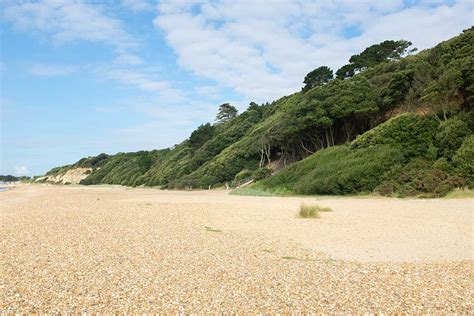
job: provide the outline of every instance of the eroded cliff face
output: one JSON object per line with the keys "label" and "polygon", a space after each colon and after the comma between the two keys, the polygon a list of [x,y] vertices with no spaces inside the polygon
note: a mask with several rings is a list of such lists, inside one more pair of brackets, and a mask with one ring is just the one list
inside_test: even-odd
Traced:
{"label": "eroded cliff face", "polygon": [[60,184],[78,184],[80,181],[88,176],[92,170],[92,168],[75,168],[67,171],[63,174],[52,175],[41,177],[36,180],[38,182],[50,182]]}

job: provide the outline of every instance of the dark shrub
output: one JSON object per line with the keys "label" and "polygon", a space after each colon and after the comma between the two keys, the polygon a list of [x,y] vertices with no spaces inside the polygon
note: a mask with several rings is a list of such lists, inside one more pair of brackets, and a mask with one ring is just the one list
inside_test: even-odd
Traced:
{"label": "dark shrub", "polygon": [[271,169],[267,168],[259,168],[252,173],[252,178],[254,182],[261,180],[270,176],[272,172]]}
{"label": "dark shrub", "polygon": [[456,169],[455,173],[459,176],[465,178],[470,188],[474,187],[474,135],[469,135],[471,136],[466,137],[460,148],[458,149],[453,157],[453,163]]}
{"label": "dark shrub", "polygon": [[438,123],[433,118],[409,113],[395,117],[359,136],[351,143],[351,149],[364,148],[383,144],[400,147],[400,149],[406,157],[415,157],[428,154],[433,140]]}
{"label": "dark shrub", "polygon": [[439,129],[435,137],[435,144],[438,148],[438,152],[439,156],[443,157],[449,160],[451,160],[452,157],[463,142],[464,138],[471,133],[467,123],[458,116],[456,116],[440,124]]}

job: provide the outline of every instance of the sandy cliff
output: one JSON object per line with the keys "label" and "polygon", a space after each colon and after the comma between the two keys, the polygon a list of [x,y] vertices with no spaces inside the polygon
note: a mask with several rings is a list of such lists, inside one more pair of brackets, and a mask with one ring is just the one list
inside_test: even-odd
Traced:
{"label": "sandy cliff", "polygon": [[75,168],[69,170],[63,174],[45,176],[39,178],[35,181],[39,182],[46,181],[55,183],[60,184],[67,184],[65,183],[73,184],[77,184],[83,179],[87,177],[88,175],[92,170],[92,168]]}

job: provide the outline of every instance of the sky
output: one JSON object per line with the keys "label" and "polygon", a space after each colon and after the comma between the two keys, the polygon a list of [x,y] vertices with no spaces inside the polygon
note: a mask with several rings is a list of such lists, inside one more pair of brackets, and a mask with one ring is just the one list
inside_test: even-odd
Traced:
{"label": "sky", "polygon": [[300,90],[304,76],[318,66],[326,65],[337,71],[354,54],[373,44],[389,39],[407,39],[420,50],[452,37],[474,24],[474,0],[333,0],[216,0],[212,1],[96,0],[45,0],[41,1],[0,0],[0,174],[38,176],[53,167],[73,163],[81,158],[99,154],[166,148],[183,141],[200,124],[213,121],[219,104],[229,102],[243,112],[251,101],[265,103]]}

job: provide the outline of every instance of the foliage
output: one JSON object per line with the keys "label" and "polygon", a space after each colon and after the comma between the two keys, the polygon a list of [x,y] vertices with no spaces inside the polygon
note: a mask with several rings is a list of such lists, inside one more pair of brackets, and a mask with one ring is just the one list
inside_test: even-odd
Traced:
{"label": "foliage", "polygon": [[456,174],[466,179],[468,183],[470,188],[474,188],[474,135],[471,134],[470,136],[466,137],[464,141],[453,157],[453,162],[456,169]]}
{"label": "foliage", "polygon": [[233,118],[237,115],[238,112],[236,108],[228,103],[224,103],[219,106],[218,112],[216,116],[216,122],[221,123],[223,123]]}
{"label": "foliage", "polygon": [[456,187],[464,187],[465,181],[462,177],[453,176],[441,170],[434,168],[431,161],[424,159],[415,159],[404,165],[397,165],[392,169],[388,178],[375,189],[383,195],[389,195],[396,194],[401,197],[419,195],[427,197],[432,197],[443,196]]}
{"label": "foliage", "polygon": [[[254,188],[273,191],[282,189],[302,194],[352,194],[375,191],[384,195],[411,196],[415,195],[432,196],[442,196],[455,188],[465,186],[466,182],[472,183],[473,174],[474,146],[469,141],[470,137],[466,137],[468,130],[458,128],[457,133],[453,131],[452,126],[459,126],[460,117],[469,118],[471,115],[458,115],[441,124],[430,117],[406,113],[394,118],[363,134],[349,145],[339,146],[321,150],[309,157],[288,167],[272,178],[266,179],[255,185]],[[452,164],[444,155],[457,146],[458,142],[448,138],[454,134],[465,142],[457,151]],[[439,139],[435,141],[437,134]]]}
{"label": "foliage", "polygon": [[286,168],[276,175],[270,178],[263,180],[255,186],[258,188],[280,189],[291,191],[301,194],[316,194],[320,195],[331,194],[352,194],[362,192],[370,192],[382,181],[384,172],[389,169],[392,165],[403,161],[403,157],[399,151],[386,145],[381,145],[363,149],[353,150],[347,145],[343,145],[321,150],[311,156]]}
{"label": "foliage", "polygon": [[362,53],[351,56],[349,61],[350,63],[342,67],[336,72],[337,78],[344,79],[353,76],[358,71],[360,71],[366,68],[375,66],[383,62],[391,61],[399,59],[408,52],[413,52],[417,49],[408,50],[408,47],[412,45],[411,42],[403,40],[396,41],[390,40],[385,41],[371,46],[365,49]]}
{"label": "foliage", "polygon": [[207,123],[199,126],[196,130],[191,133],[189,140],[191,147],[195,148],[199,148],[203,145],[214,136],[215,129],[216,128],[209,123]]}
{"label": "foliage", "polygon": [[[401,173],[408,174],[410,183],[428,180],[429,176],[440,178],[440,185],[424,185],[420,187],[443,192],[439,187],[452,184],[459,187],[463,179],[470,184],[472,165],[466,163],[470,145],[461,145],[472,133],[474,122],[472,111],[474,84],[474,31],[470,28],[460,35],[427,50],[402,58],[408,51],[408,41],[387,41],[370,47],[351,58],[346,68],[350,73],[343,76],[346,80],[329,80],[329,75],[325,77],[310,73],[305,80],[308,85],[304,90],[261,105],[252,102],[244,113],[237,115],[237,109],[227,103],[220,106],[216,124],[202,124],[184,141],[168,149],[109,155],[103,154],[82,159],[75,164],[52,169],[48,174],[58,174],[79,166],[93,169],[82,184],[106,183],[133,186],[143,185],[173,188],[205,188],[218,186],[233,181],[240,172],[277,165],[286,167],[277,175],[262,180],[255,184],[255,188],[281,193],[328,194],[349,194],[372,191],[383,183],[394,188],[395,195],[403,191],[405,186],[399,177]],[[392,119],[396,114],[412,112]],[[412,163],[414,168],[402,169]],[[425,163],[413,164],[416,159]],[[418,167],[421,173],[411,172]],[[427,189],[417,190],[423,194]]]}
{"label": "foliage", "polygon": [[270,176],[272,172],[271,169],[267,168],[259,168],[252,173],[252,178],[254,182],[261,180]]}
{"label": "foliage", "polygon": [[305,76],[304,81],[305,87],[302,89],[305,91],[311,89],[315,87],[321,86],[333,79],[334,75],[333,76],[333,72],[329,67],[325,66],[321,66],[312,71]]}
{"label": "foliage", "polygon": [[244,180],[252,177],[253,172],[247,169],[245,169],[236,174],[236,175],[234,179],[237,181]]}
{"label": "foliage", "polygon": [[351,144],[351,148],[366,148],[372,146],[384,144],[392,146],[399,146],[404,155],[408,157],[420,156],[427,155],[432,144],[437,124],[435,120],[429,117],[407,113],[391,119],[388,121],[357,137]]}
{"label": "foliage", "polygon": [[462,120],[462,116],[455,116],[441,123],[438,131],[435,136],[435,142],[436,146],[440,149],[438,154],[446,159],[451,160],[452,157],[463,142],[464,138],[472,132],[468,125],[466,121]]}
{"label": "foliage", "polygon": [[21,181],[25,181],[30,179],[31,178],[26,176],[22,176],[4,175],[0,175],[0,181],[5,182],[12,182]]}

